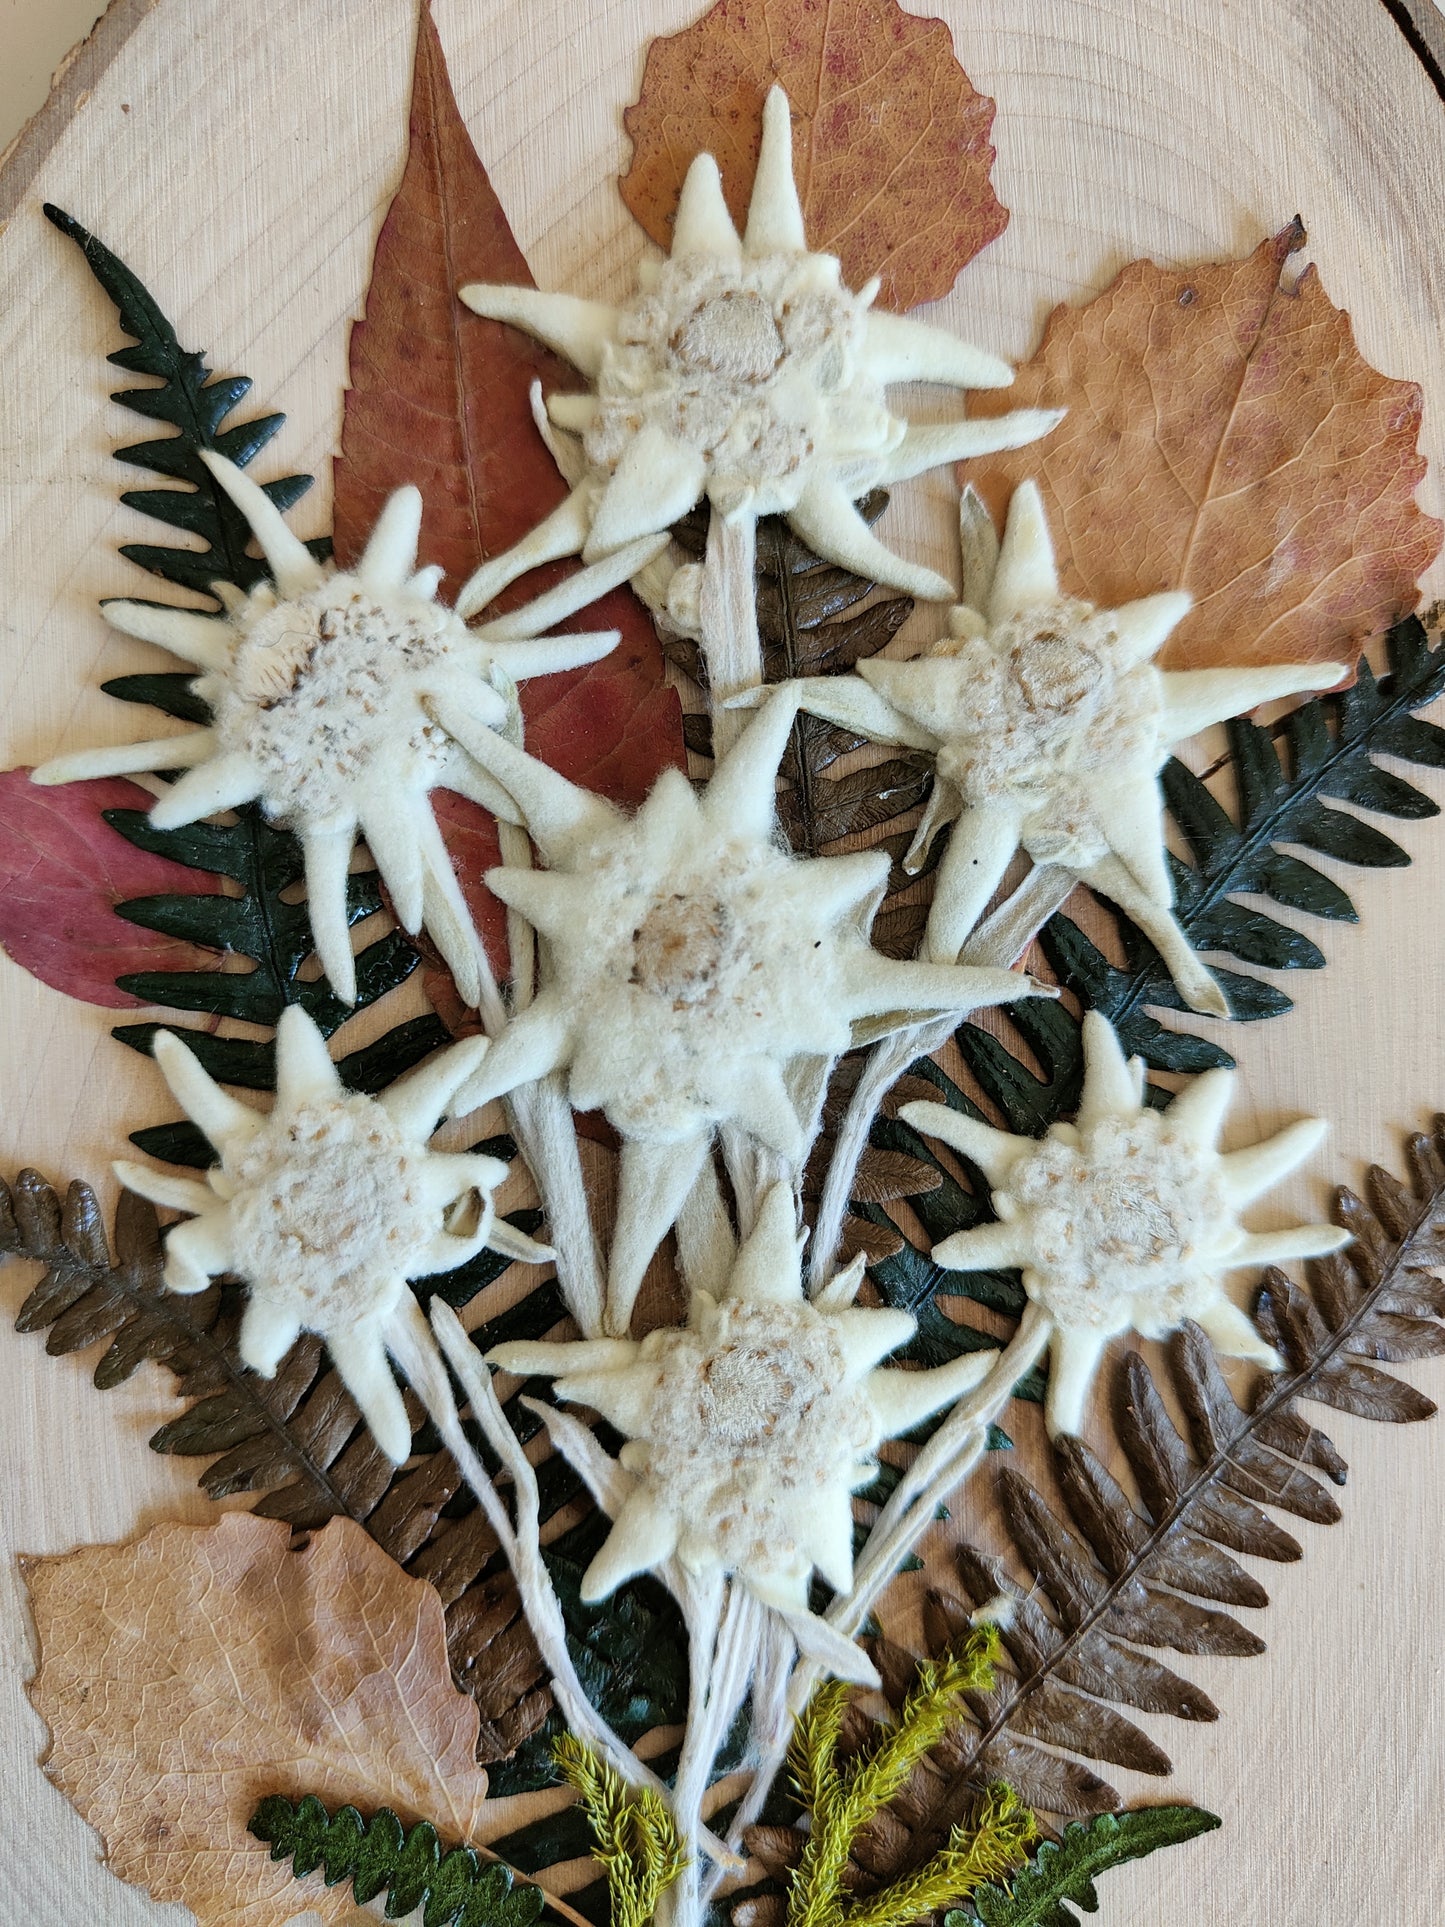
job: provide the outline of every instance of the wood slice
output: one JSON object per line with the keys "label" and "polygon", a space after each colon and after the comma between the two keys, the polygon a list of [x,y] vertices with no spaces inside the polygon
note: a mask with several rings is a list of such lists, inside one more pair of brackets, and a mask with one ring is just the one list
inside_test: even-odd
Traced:
{"label": "wood slice", "polygon": [[[276,459],[319,476],[297,519],[307,533],[324,531],[350,324],[360,308],[377,229],[403,160],[414,19],[413,0],[117,0],[0,171],[0,285],[0,563],[8,595],[0,635],[0,706],[8,765],[130,734],[134,718],[98,691],[105,677],[162,664],[160,653],[106,631],[97,600],[148,589],[115,549],[152,528],[121,505],[112,451],[136,426],[108,400],[115,319],[39,206],[56,200],[119,249],[217,368],[251,373],[258,402],[289,414]],[[1182,263],[1243,252],[1301,212],[1328,293],[1351,313],[1362,350],[1378,368],[1426,384],[1424,507],[1445,507],[1445,111],[1422,62],[1381,0],[1241,0],[1203,9],[1178,0],[1017,0],[993,10],[938,0],[969,74],[998,103],[996,184],[1013,220],[931,316],[1018,360],[1030,353],[1049,307],[1096,292],[1132,257]],[[1223,1715],[1217,1726],[1153,1725],[1178,1765],[1172,1783],[1121,1781],[1131,1797],[1189,1797],[1223,1815],[1225,1831],[1108,1877],[1100,1896],[1109,1927],[1246,1918],[1257,1927],[1364,1918],[1435,1927],[1440,1887],[1436,1823],[1445,1801],[1445,1698],[1437,1653],[1445,1609],[1445,1423],[1401,1431],[1341,1419],[1336,1434],[1353,1467],[1341,1526],[1303,1529],[1304,1563],[1270,1571],[1263,1660],[1188,1663]],[[33,1663],[14,1554],[124,1536],[161,1516],[208,1517],[187,1465],[151,1456],[144,1439],[173,1409],[167,1376],[150,1368],[101,1401],[80,1358],[50,1361],[38,1340],[0,1332],[0,1426],[10,1471],[0,1561],[0,1854],[13,1918],[130,1927],[184,1917],[117,1883],[97,1865],[95,1838],[32,1766],[44,1737],[18,1685]],[[1316,929],[1331,965],[1296,987],[1293,1015],[1229,1033],[1249,1094],[1230,1123],[1237,1143],[1305,1111],[1331,1118],[1331,1141],[1312,1167],[1270,1200],[1279,1221],[1319,1216],[1332,1181],[1359,1183],[1367,1159],[1399,1167],[1402,1138],[1445,1104],[1444,836],[1429,822],[1390,826],[1416,859],[1410,869],[1347,874],[1361,923]],[[689,24],[699,0],[437,0],[436,13],[463,112],[540,285],[615,299],[647,247],[614,189],[629,154],[620,115],[637,91],[646,37]],[[5,1174],[26,1163],[99,1180],[129,1130],[167,1114],[147,1067],[108,1037],[110,1021],[1,962]],[[936,475],[893,512],[892,539],[923,560],[943,560],[954,492]],[[0,1302],[12,1312],[30,1281],[19,1266],[0,1271]],[[1445,1374],[1426,1365],[1404,1374],[1440,1398]],[[1411,770],[1411,779],[1445,797],[1445,781]]]}

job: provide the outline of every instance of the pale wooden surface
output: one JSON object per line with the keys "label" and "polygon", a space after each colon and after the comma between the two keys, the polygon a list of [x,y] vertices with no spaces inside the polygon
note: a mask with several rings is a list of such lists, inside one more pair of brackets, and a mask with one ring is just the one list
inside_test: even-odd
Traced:
{"label": "pale wooden surface", "polygon": [[[129,734],[136,718],[97,693],[100,680],[160,657],[104,630],[96,598],[146,589],[114,548],[145,531],[119,504],[111,450],[135,425],[105,400],[114,318],[69,248],[39,217],[40,199],[57,199],[116,246],[142,273],[192,344],[256,378],[256,403],[290,415],[274,460],[320,477],[300,516],[308,533],[324,528],[327,460],[336,439],[347,328],[360,302],[379,218],[402,161],[413,17],[409,0],[120,0],[69,85],[0,176],[0,281],[8,293],[0,324],[0,698],[6,764]],[[1364,352],[1385,371],[1427,384],[1426,450],[1445,476],[1444,111],[1378,0],[1015,0],[999,10],[939,0],[971,76],[997,100],[998,186],[1014,220],[935,316],[1018,358],[1052,302],[1098,289],[1131,256],[1184,260],[1243,250],[1300,210],[1329,292],[1352,312]],[[1271,1652],[1255,1662],[1185,1662],[1223,1710],[1216,1727],[1154,1724],[1179,1769],[1166,1791],[1214,1807],[1227,1831],[1107,1878],[1101,1919],[1115,1927],[1237,1918],[1264,1927],[1364,1918],[1430,1927],[1439,1919],[1438,1818],[1445,1800],[1440,1628],[1445,1619],[1445,1423],[1400,1431],[1341,1419],[1332,1429],[1354,1467],[1340,1527],[1302,1529],[1305,1563],[1264,1574],[1276,1602],[1260,1621]],[[128,1927],[188,1917],[121,1887],[95,1864],[95,1839],[32,1767],[41,1736],[19,1684],[32,1661],[12,1555],[125,1535],[160,1516],[208,1517],[186,1466],[148,1453],[145,1436],[172,1408],[164,1375],[150,1369],[102,1400],[88,1385],[87,1360],[50,1361],[38,1340],[0,1330],[0,1422],[9,1467],[0,1550],[0,1852],[12,1918]],[[687,24],[699,1],[436,0],[462,108],[540,283],[615,297],[644,246],[611,185],[627,154],[619,113],[636,92],[646,34]],[[1409,871],[1341,874],[1363,910],[1360,927],[1313,927],[1332,963],[1294,982],[1295,1014],[1228,1037],[1250,1080],[1236,1138],[1308,1109],[1332,1118],[1331,1147],[1278,1201],[1279,1214],[1317,1212],[1328,1183],[1375,1157],[1398,1166],[1400,1138],[1445,1101],[1439,906],[1445,901],[1445,835],[1430,823],[1388,827],[1417,857]],[[109,1016],[67,1001],[0,959],[1,1168],[99,1176],[127,1130],[165,1112],[142,1065],[108,1037]],[[943,561],[951,489],[931,477],[895,530],[911,553]],[[0,1271],[0,1306],[13,1311],[29,1280]],[[1421,1366],[1411,1376],[1441,1398],[1445,1371]]]}

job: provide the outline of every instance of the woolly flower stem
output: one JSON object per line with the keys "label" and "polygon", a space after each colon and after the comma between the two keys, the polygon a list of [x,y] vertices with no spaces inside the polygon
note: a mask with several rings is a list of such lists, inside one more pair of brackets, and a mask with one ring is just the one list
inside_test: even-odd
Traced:
{"label": "woolly flower stem", "polygon": [[699,611],[702,650],[707,670],[715,756],[724,756],[750,719],[750,712],[726,709],[726,699],[760,685],[763,679],[761,648],[756,605],[756,517],[746,513],[727,518],[714,507],[710,515]]}
{"label": "woolly flower stem", "polygon": [[[835,1600],[825,1617],[844,1636],[854,1636],[893,1575],[934,1520],[938,1504],[973,1472],[986,1450],[989,1429],[1013,1393],[1014,1386],[1043,1354],[1053,1331],[1049,1319],[1030,1304],[1014,1336],[983,1383],[959,1402],[918,1456],[874,1524],[857,1562],[853,1590]],[[789,1751],[786,1736],[758,1737],[759,1753],[753,1780],[737,1809],[727,1835],[728,1847],[736,1848],[761,1811],[775,1777]],[[809,1704],[821,1670],[815,1660],[801,1659],[794,1670],[788,1687],[788,1704],[796,1714]],[[716,1868],[703,1887],[704,1902],[717,1892],[723,1876]]]}
{"label": "woolly flower stem", "polygon": [[[831,1278],[857,1171],[876,1112],[886,1093],[915,1060],[932,1055],[951,1036],[956,1024],[951,1017],[902,1030],[881,1041],[870,1054],[840,1127],[821,1197],[811,1249],[810,1282],[815,1292]],[[1055,866],[1039,865],[1029,871],[1012,894],[983,922],[965,945],[956,961],[978,967],[1010,967],[1027,949],[1045,922],[1061,908],[1075,884],[1071,874]]]}
{"label": "woolly flower stem", "polygon": [[[407,1328],[407,1342],[396,1347],[397,1360],[432,1418],[497,1537],[515,1577],[526,1617],[549,1671],[558,1705],[573,1732],[606,1761],[628,1784],[667,1799],[667,1789],[591,1706],[568,1651],[563,1613],[540,1551],[540,1498],[535,1473],[498,1402],[490,1375],[452,1309],[437,1299],[430,1312],[436,1339],[463,1387],[475,1419],[512,1478],[517,1514],[515,1527],[464,1430],[440,1354],[420,1333]],[[705,1851],[730,1868],[737,1857],[701,1826],[695,1838]]]}
{"label": "woolly flower stem", "polygon": [[[605,1301],[603,1266],[590,1213],[572,1113],[561,1079],[555,1075],[522,1086],[505,1100],[508,1118],[546,1209],[551,1242],[556,1255],[557,1280],[566,1304],[586,1338],[600,1334]],[[512,1006],[514,1015],[530,1005],[535,991],[536,939],[531,926],[517,912],[507,911],[508,948],[512,963]],[[531,840],[521,827],[498,820],[502,863],[519,868],[532,866]],[[508,1021],[481,944],[484,986],[492,986],[480,1014],[486,1034],[495,1040]]]}

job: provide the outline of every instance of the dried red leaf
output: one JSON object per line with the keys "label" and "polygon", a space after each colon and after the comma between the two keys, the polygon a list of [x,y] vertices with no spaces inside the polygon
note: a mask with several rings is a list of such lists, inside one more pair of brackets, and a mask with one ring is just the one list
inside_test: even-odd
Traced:
{"label": "dried red leaf", "polygon": [[1054,310],[1035,358],[1021,368],[1006,398],[972,397],[975,414],[1029,406],[1065,406],[1069,415],[1045,442],[963,467],[999,512],[1013,484],[1034,475],[1046,499],[1066,590],[1105,606],[1167,589],[1187,589],[1196,603],[1158,658],[1168,668],[1339,658],[1348,661],[1417,602],[1417,579],[1440,551],[1443,528],[1413,501],[1427,464],[1417,449],[1421,388],[1376,372],[1357,351],[1348,314],[1332,305],[1312,266],[1289,285],[1282,272],[1307,237],[1297,221],[1244,258],[1177,270],[1135,261],[1092,303]]}
{"label": "dried red leaf", "polygon": [[[435,25],[424,7],[419,22],[407,165],[379,236],[364,316],[353,328],[341,454],[335,465],[335,546],[342,565],[356,558],[390,491],[410,481],[424,497],[422,558],[443,565],[455,590],[484,559],[507,549],[556,506],[568,490],[532,421],[528,390],[539,378],[547,389],[577,386],[576,373],[517,330],[473,316],[456,298],[468,280],[535,285],[456,105]],[[625,586],[562,625],[575,632],[617,627],[623,638],[613,654],[583,669],[531,680],[521,691],[529,749],[568,776],[625,803],[639,803],[663,768],[685,765],[679,701],[666,686],[663,660],[650,616]],[[505,957],[504,920],[479,881],[482,868],[498,860],[494,827],[486,811],[447,796],[438,811],[458,872],[496,965]],[[515,587],[506,602],[519,603],[577,565],[561,563]]]}
{"label": "dried red leaf", "polygon": [[840,256],[848,285],[861,288],[876,273],[881,279],[880,305],[900,311],[947,294],[964,264],[1004,230],[1009,216],[991,187],[993,101],[975,90],[957,59],[946,23],[905,13],[893,0],[721,0],[693,26],[651,42],[639,101],[623,115],[635,152],[620,189],[627,206],[653,240],[667,247],[683,175],[697,152],[711,151],[719,163],[729,207],[741,228],[759,151],[762,101],[775,81],[786,87],[793,108],[796,172],[811,246]]}
{"label": "dried red leaf", "polygon": [[115,977],[140,970],[201,970],[219,967],[219,954],[142,928],[115,915],[115,906],[125,900],[161,893],[199,894],[219,889],[219,879],[134,847],[101,819],[105,809],[147,810],[154,798],[124,778],[83,781],[52,788],[32,784],[26,767],[0,772],[0,944],[14,961],[49,986],[81,1000],[108,1008],[134,1008],[140,1000],[116,988]]}

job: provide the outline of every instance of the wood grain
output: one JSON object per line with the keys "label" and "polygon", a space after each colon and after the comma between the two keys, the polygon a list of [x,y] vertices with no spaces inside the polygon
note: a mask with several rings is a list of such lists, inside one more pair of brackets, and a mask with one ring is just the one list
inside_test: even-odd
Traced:
{"label": "wood grain", "polygon": [[[161,661],[103,628],[96,600],[148,589],[114,549],[142,533],[109,454],[132,426],[106,399],[113,319],[69,247],[40,219],[39,200],[56,199],[122,251],[218,367],[254,375],[257,401],[291,416],[276,459],[322,478],[297,517],[308,534],[326,527],[325,477],[337,435],[348,326],[359,309],[375,234],[402,161],[413,21],[411,0],[119,0],[0,174],[0,562],[8,592],[0,619],[0,699],[7,763],[128,734],[135,718],[97,693],[101,678]],[[1013,220],[931,315],[1016,358],[1027,353],[1050,306],[1097,291],[1132,257],[1178,262],[1242,252],[1300,211],[1327,290],[1351,312],[1362,350],[1385,372],[1426,383],[1424,507],[1440,513],[1445,462],[1445,108],[1382,0],[1128,0],[1014,0],[1006,9],[937,0],[973,81],[997,101],[998,188]],[[1272,1575],[1264,1659],[1197,1667],[1222,1721],[1166,1735],[1179,1769],[1168,1790],[1221,1811],[1227,1831],[1116,1875],[1100,1891],[1108,1927],[1237,1918],[1265,1927],[1361,1917],[1434,1927],[1440,1885],[1435,1825],[1445,1799],[1445,1690],[1437,1654],[1445,1601],[1445,1423],[1403,1433],[1342,1422],[1338,1439],[1354,1467],[1340,1527],[1306,1531],[1304,1564]],[[165,1378],[149,1371],[100,1400],[80,1360],[49,1361],[38,1343],[0,1331],[0,1424],[10,1470],[0,1548],[0,1857],[15,1918],[127,1927],[182,1921],[97,1868],[94,1838],[31,1766],[42,1737],[18,1683],[32,1663],[13,1555],[120,1536],[162,1516],[207,1517],[183,1466],[151,1457],[143,1439],[171,1411]],[[620,112],[635,95],[646,34],[676,31],[699,12],[698,1],[437,0],[436,13],[464,112],[539,283],[610,299],[626,288],[645,245],[614,190],[628,156]],[[1249,1080],[1231,1127],[1240,1143],[1305,1110],[1330,1116],[1333,1137],[1313,1168],[1274,1200],[1281,1222],[1317,1209],[1327,1181],[1397,1157],[1400,1137],[1445,1101],[1445,972],[1437,922],[1445,896],[1445,835],[1427,823],[1391,826],[1417,857],[1412,869],[1350,876],[1362,922],[1318,931],[1331,968],[1294,984],[1295,1014],[1229,1037]],[[99,1178],[127,1131],[166,1112],[142,1065],[108,1038],[106,1017],[47,990],[0,963],[3,1161]],[[952,486],[933,476],[893,512],[889,537],[909,554],[946,564]],[[30,1280],[0,1273],[0,1305],[13,1309]],[[1408,1374],[1438,1398],[1443,1374],[1425,1365]]]}

